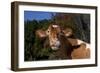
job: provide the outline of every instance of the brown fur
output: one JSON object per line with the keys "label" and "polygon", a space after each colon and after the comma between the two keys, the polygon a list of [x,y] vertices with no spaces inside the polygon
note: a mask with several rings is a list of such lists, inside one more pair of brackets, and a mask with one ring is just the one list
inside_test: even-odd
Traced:
{"label": "brown fur", "polygon": [[[55,56],[56,57],[59,59],[71,59],[72,46],[71,44],[64,35],[60,34],[62,35],[59,35],[59,39],[61,43],[61,45],[58,50],[57,50],[53,53]],[[65,40],[66,40],[66,41],[65,42]]]}
{"label": "brown fur", "polygon": [[86,44],[82,43],[81,45],[80,43],[80,47],[76,49],[74,49],[71,55],[72,57],[72,59],[79,59],[90,58],[90,49],[88,47],[86,50]]}

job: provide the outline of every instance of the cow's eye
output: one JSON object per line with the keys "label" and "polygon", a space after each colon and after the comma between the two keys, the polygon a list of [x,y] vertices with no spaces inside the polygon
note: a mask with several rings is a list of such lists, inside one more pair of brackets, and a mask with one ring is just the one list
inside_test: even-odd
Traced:
{"label": "cow's eye", "polygon": [[48,34],[50,32],[48,29]]}

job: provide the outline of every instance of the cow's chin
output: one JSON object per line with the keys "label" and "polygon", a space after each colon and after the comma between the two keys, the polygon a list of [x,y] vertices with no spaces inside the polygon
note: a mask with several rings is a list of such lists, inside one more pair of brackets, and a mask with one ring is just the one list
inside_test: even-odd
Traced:
{"label": "cow's chin", "polygon": [[55,46],[50,47],[53,49],[51,50],[58,50],[59,48]]}

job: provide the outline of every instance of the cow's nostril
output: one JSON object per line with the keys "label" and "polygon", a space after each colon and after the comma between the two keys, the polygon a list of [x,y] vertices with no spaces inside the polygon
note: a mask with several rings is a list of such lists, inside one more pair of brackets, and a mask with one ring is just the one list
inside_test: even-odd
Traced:
{"label": "cow's nostril", "polygon": [[58,37],[59,36],[55,37],[55,41],[58,41]]}

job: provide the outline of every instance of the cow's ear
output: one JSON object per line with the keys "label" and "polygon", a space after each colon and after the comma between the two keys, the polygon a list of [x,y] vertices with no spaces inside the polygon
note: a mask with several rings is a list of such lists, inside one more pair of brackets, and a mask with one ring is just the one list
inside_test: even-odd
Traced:
{"label": "cow's ear", "polygon": [[73,32],[71,28],[67,28],[61,31],[66,35],[64,36],[69,37],[73,35]]}
{"label": "cow's ear", "polygon": [[45,31],[41,29],[40,29],[36,31],[36,36],[41,37],[39,38],[43,38],[47,37],[46,31]]}

